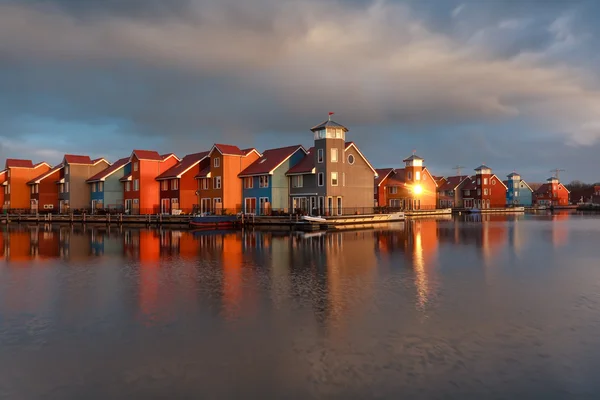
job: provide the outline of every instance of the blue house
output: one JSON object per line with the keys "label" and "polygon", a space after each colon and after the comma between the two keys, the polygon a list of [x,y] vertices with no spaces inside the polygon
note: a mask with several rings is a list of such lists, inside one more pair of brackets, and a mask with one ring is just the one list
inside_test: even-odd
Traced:
{"label": "blue house", "polygon": [[289,179],[286,175],[287,171],[303,159],[307,153],[303,146],[298,145],[288,147],[266,150],[262,156],[240,173],[238,177],[242,179],[242,195],[244,212],[259,215],[269,215],[272,210],[285,210],[289,205]]}
{"label": "blue house", "polygon": [[102,171],[88,179],[87,182],[90,188],[91,196],[91,204],[92,212],[97,209],[114,209],[123,207],[123,184],[118,180],[131,173],[131,166],[129,157],[119,160]]}
{"label": "blue house", "polygon": [[532,206],[533,202],[533,191],[529,185],[524,181],[518,173],[514,172],[506,176],[509,178],[504,182],[507,187],[506,202],[507,205],[520,206]]}

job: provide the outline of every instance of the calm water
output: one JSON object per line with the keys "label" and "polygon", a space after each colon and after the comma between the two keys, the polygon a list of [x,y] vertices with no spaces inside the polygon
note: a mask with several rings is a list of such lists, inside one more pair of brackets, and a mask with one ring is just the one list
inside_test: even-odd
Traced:
{"label": "calm water", "polygon": [[382,228],[308,236],[278,232],[256,231],[195,234],[187,231],[75,227],[4,227],[0,273],[0,397],[23,399],[36,398],[104,399],[109,398],[381,398],[600,398],[600,218],[565,214],[552,216],[487,216],[468,219],[418,220]]}

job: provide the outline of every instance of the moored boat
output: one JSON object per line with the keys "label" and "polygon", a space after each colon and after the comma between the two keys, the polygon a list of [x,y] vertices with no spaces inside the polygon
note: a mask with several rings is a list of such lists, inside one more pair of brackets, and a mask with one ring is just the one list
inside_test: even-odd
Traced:
{"label": "moored boat", "polygon": [[201,215],[201,216],[193,216],[190,222],[190,226],[197,229],[207,229],[226,228],[230,228],[238,224],[239,220],[238,216],[232,215],[226,215],[222,216],[218,215]]}

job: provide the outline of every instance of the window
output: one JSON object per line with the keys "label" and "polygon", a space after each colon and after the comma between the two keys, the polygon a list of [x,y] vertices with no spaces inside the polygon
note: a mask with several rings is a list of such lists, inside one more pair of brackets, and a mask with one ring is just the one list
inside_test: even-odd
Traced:
{"label": "window", "polygon": [[303,187],[303,176],[301,175],[295,175],[297,176],[292,176],[292,187],[296,188],[300,188]]}
{"label": "window", "polygon": [[178,179],[174,179],[170,182],[172,182],[172,190],[178,190]]}
{"label": "window", "polygon": [[137,161],[136,160],[133,164],[133,171],[138,171],[139,167],[139,162]]}
{"label": "window", "polygon": [[103,190],[104,182],[98,182],[98,190],[99,192],[103,192]]}
{"label": "window", "polygon": [[480,185],[481,183],[481,182],[480,178],[477,178],[477,185]]}
{"label": "window", "polygon": [[69,191],[69,182],[66,182],[65,185],[65,193],[68,193]]}
{"label": "window", "polygon": [[389,193],[392,194],[397,194],[398,192],[398,187],[396,186],[390,186],[389,189]]}
{"label": "window", "polygon": [[416,181],[420,180],[421,176],[420,175],[420,171],[415,171],[415,180],[418,180]]}
{"label": "window", "polygon": [[33,185],[35,186],[35,193],[37,194],[39,189],[39,185],[37,184]]}
{"label": "window", "polygon": [[496,184],[496,180],[494,179],[491,180],[492,185],[495,185]]}
{"label": "window", "polygon": [[342,185],[345,186],[345,181],[346,183],[345,177],[345,173],[342,173]]}
{"label": "window", "polygon": [[351,165],[353,165],[355,161],[355,159],[354,155],[350,154],[349,156],[348,154],[348,163]]}
{"label": "window", "polygon": [[337,197],[337,213],[338,215],[342,215],[342,197]]}
{"label": "window", "polygon": [[259,187],[262,188],[267,188],[269,185],[269,179],[268,175],[262,175],[264,176],[259,176]]}
{"label": "window", "polygon": [[135,198],[137,199],[133,199],[133,203],[135,204],[139,204],[139,199]]}
{"label": "window", "polygon": [[324,174],[323,172],[319,172],[318,175],[318,186],[324,186]]}
{"label": "window", "polygon": [[131,192],[131,182],[127,181],[125,184],[125,191],[129,192],[130,190]]}
{"label": "window", "polygon": [[243,179],[244,189],[252,189],[253,187],[253,177],[246,177]]}
{"label": "window", "polygon": [[318,149],[318,153],[316,154],[318,154],[317,161],[319,163],[323,163],[323,149]]}
{"label": "window", "polygon": [[488,189],[486,188],[485,187],[483,191],[484,195],[488,195]]}
{"label": "window", "polygon": [[133,190],[135,191],[139,191],[139,179],[135,179],[133,182]]}
{"label": "window", "polygon": [[202,178],[201,181],[201,189],[204,190],[208,190],[209,188],[209,179],[207,178]]}
{"label": "window", "polygon": [[338,186],[338,173],[336,172],[331,172],[331,186]]}
{"label": "window", "polygon": [[389,204],[390,207],[393,208],[401,208],[401,200],[399,199],[390,199]]}
{"label": "window", "polygon": [[409,171],[407,173],[407,178],[408,180],[412,180],[412,173],[413,172]]}
{"label": "window", "polygon": [[477,189],[477,195],[481,195],[481,189]]}
{"label": "window", "polygon": [[64,173],[67,174],[69,174],[69,169],[70,171],[69,165],[65,165],[64,169]]}
{"label": "window", "polygon": [[213,189],[221,189],[221,176],[217,176],[213,178]]}
{"label": "window", "polygon": [[177,204],[179,203],[179,199],[177,198],[172,198],[171,201],[172,204]]}
{"label": "window", "polygon": [[213,159],[213,167],[216,168],[220,167],[220,158],[217,157]]}
{"label": "window", "polygon": [[423,174],[422,179],[423,181],[426,180],[427,174]]}
{"label": "window", "polygon": [[31,185],[31,194],[34,194],[35,192],[35,185]]}
{"label": "window", "polygon": [[484,178],[483,181],[484,185],[487,185],[488,183],[488,178]]}
{"label": "window", "polygon": [[92,191],[93,193],[97,191],[97,183],[92,183]]}
{"label": "window", "polygon": [[519,196],[519,192],[517,191],[514,192],[514,197],[518,197]]}
{"label": "window", "polygon": [[338,162],[338,149],[336,148],[332,148],[331,151],[331,162]]}
{"label": "window", "polygon": [[160,180],[161,191],[167,191],[168,189],[168,181],[166,180],[162,180],[161,182]]}

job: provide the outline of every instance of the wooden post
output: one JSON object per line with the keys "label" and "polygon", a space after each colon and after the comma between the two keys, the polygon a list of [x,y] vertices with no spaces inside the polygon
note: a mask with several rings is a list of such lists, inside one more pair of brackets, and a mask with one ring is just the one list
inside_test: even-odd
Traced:
{"label": "wooden post", "polygon": [[82,223],[85,224],[86,220],[86,213],[83,213]]}
{"label": "wooden post", "polygon": [[110,213],[108,213],[107,216],[107,224],[110,225]]}
{"label": "wooden post", "polygon": [[73,223],[73,221],[74,217],[72,211],[70,214],[70,221],[72,225]]}

